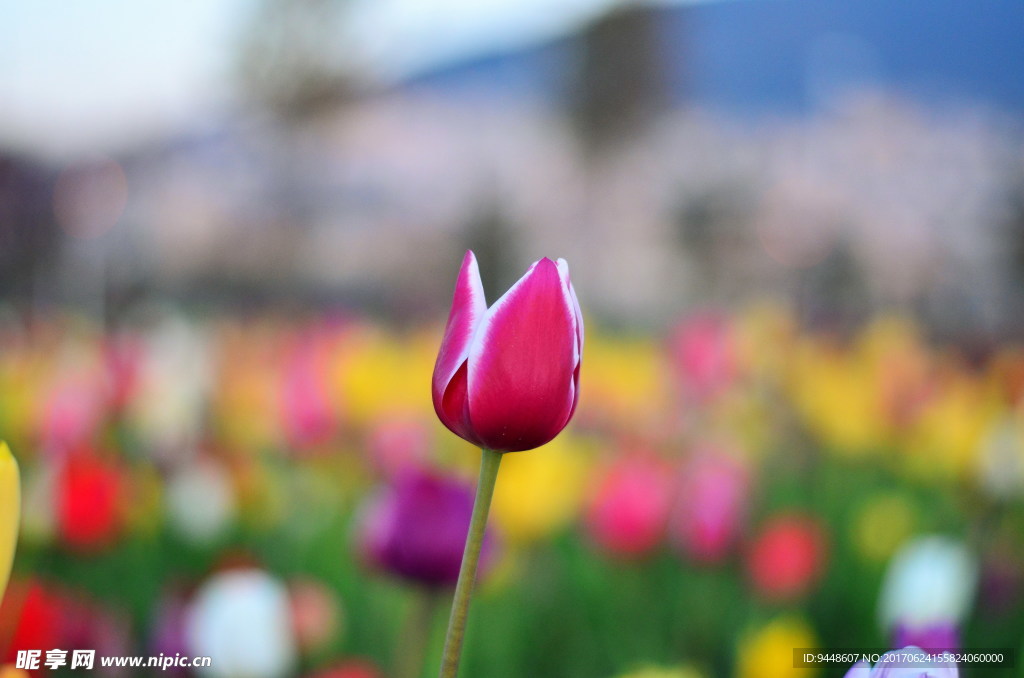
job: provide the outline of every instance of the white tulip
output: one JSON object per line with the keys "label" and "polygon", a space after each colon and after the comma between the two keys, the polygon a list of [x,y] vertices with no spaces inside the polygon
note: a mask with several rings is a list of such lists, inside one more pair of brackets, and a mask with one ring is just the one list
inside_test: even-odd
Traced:
{"label": "white tulip", "polygon": [[294,668],[296,653],[287,589],[281,582],[260,570],[234,570],[215,575],[206,582],[192,601],[186,614],[186,641],[192,657],[211,657],[211,666],[201,669],[204,675],[220,678],[277,678],[290,674]]}
{"label": "white tulip", "polygon": [[973,601],[978,575],[978,567],[975,558],[961,541],[941,536],[926,536],[914,539],[903,546],[891,560],[882,585],[879,612],[883,628],[889,630],[898,624],[920,627],[936,623],[948,623],[959,624],[967,614]]}

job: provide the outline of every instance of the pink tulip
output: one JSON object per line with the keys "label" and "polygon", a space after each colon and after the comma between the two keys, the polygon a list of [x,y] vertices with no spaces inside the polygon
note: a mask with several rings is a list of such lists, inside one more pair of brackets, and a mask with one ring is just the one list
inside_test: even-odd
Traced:
{"label": "pink tulip", "polygon": [[541,259],[491,307],[487,308],[476,258],[471,251],[465,255],[455,289],[453,303],[432,378],[433,403],[439,419],[457,435],[478,446],[501,452],[529,450],[549,442],[567,425],[577,406],[583,335],[582,317],[565,260]]}
{"label": "pink tulip", "polygon": [[302,450],[327,442],[336,433],[337,423],[324,374],[328,372],[326,364],[327,351],[321,338],[311,333],[297,339],[286,358],[280,401],[282,424],[288,443],[293,449]]}
{"label": "pink tulip", "polygon": [[691,558],[702,563],[714,563],[723,559],[733,547],[739,536],[746,510],[750,481],[747,469],[740,461],[726,454],[711,450],[704,450],[691,457],[684,467],[680,490],[670,530],[679,547]]}
{"label": "pink tulip", "polygon": [[644,557],[662,542],[674,498],[674,487],[669,467],[657,458],[643,454],[633,454],[617,460],[608,467],[598,481],[586,516],[588,530],[594,542],[607,553],[626,558]]}
{"label": "pink tulip", "polygon": [[726,317],[710,312],[688,317],[678,325],[672,336],[671,351],[685,392],[699,402],[704,402],[720,394],[735,380],[737,370],[735,349],[731,325]]}

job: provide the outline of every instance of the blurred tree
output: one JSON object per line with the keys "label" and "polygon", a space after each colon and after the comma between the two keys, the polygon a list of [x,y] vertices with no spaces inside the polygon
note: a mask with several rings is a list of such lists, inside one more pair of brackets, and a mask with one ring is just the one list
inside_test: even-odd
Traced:
{"label": "blurred tree", "polygon": [[1006,299],[1008,304],[1002,315],[1006,326],[1002,329],[1018,339],[1024,338],[1024,299],[1018,292],[1024,284],[1024,176],[1020,176],[1011,182],[1004,220],[1004,230],[1007,246],[1005,251],[1009,261]]}
{"label": "blurred tree", "polygon": [[629,5],[615,8],[586,27],[579,39],[580,68],[572,98],[572,114],[582,141],[592,151],[599,151],[652,118],[667,101],[656,9],[648,6]]}
{"label": "blurred tree", "polygon": [[259,105],[288,120],[302,119],[351,96],[354,79],[344,38],[350,0],[261,0],[242,36],[238,57],[238,70],[243,94]]}
{"label": "blurred tree", "polygon": [[502,210],[499,200],[495,196],[491,195],[480,203],[465,228],[463,241],[468,248],[473,250],[477,258],[485,291],[503,290],[509,288],[521,274],[520,243],[518,235]]}
{"label": "blurred tree", "polygon": [[52,204],[53,182],[50,173],[17,158],[0,154],[0,298],[28,303],[32,301],[33,283],[37,271],[53,260],[62,234],[55,220]]}

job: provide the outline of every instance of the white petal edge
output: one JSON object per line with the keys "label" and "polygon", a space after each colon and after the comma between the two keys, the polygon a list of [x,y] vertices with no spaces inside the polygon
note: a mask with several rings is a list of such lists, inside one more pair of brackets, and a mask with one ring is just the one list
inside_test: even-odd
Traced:
{"label": "white petal edge", "polygon": [[486,301],[477,259],[474,253],[470,249],[470,264],[468,269],[470,293],[470,313],[471,323],[474,327],[471,332],[472,338],[466,342],[458,358],[443,379],[444,387],[442,391],[446,390],[449,383],[463,363],[467,361],[472,346],[487,313]]}
{"label": "white petal edge", "polygon": [[578,364],[580,360],[583,347],[584,331],[582,315],[576,295],[570,279],[568,262],[563,258],[558,258],[557,263],[558,271],[563,282],[564,292],[566,298],[566,302],[573,315],[574,330],[576,331],[577,341],[575,356],[575,363]]}

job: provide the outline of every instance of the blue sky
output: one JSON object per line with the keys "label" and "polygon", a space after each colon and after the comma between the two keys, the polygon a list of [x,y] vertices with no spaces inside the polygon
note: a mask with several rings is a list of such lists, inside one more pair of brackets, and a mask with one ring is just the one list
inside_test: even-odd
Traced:
{"label": "blue sky", "polygon": [[[0,0],[0,147],[57,156],[112,149],[188,126],[226,109],[231,99],[231,61],[238,34],[256,3],[244,0]],[[616,0],[352,0],[351,35],[345,39],[384,78],[488,46],[514,44],[556,33],[611,4]]]}

